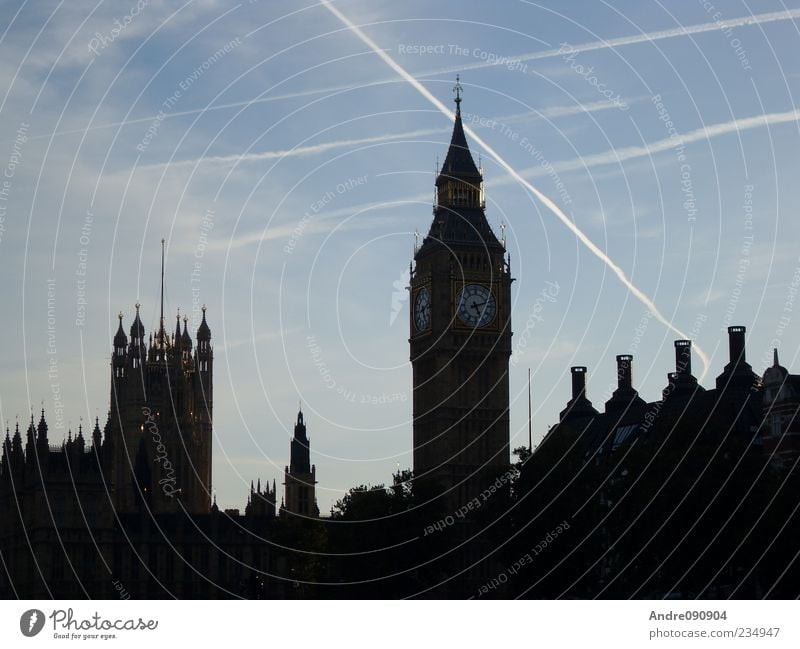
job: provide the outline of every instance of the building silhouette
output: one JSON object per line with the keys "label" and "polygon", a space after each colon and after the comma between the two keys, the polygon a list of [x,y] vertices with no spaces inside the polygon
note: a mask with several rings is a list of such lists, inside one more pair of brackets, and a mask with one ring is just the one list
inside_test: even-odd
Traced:
{"label": "building silhouette", "polygon": [[[163,251],[160,328],[148,337],[136,303],[134,319],[126,336],[122,313],[112,343],[109,414],[102,429],[98,417],[87,441],[82,427],[59,443],[50,443],[44,409],[37,424],[32,414],[23,443],[19,423],[4,436],[0,469],[0,597],[45,598],[118,597],[121,591],[128,598],[163,598],[289,597],[298,595],[290,588],[293,557],[275,551],[271,540],[277,532],[276,485],[251,486],[243,515],[237,508],[221,512],[212,498],[211,449],[213,414],[213,350],[205,305],[194,341],[188,331],[188,319],[177,317],[174,333],[167,333],[163,311]],[[291,464],[286,473],[286,511],[305,517],[318,517],[314,493],[315,469],[310,463],[310,449],[301,412],[291,446]]]}
{"label": "building silhouette", "polygon": [[205,306],[194,338],[179,315],[170,334],[163,311],[163,247],[160,319],[157,331],[147,335],[137,306],[127,335],[121,314],[111,345],[109,412],[103,427],[97,417],[90,433],[82,424],[64,440],[50,440],[45,412],[5,431],[0,458],[0,598],[125,598],[410,597],[796,597],[800,446],[800,378],[780,365],[776,349],[772,366],[758,376],[746,360],[745,327],[728,327],[728,361],[709,390],[692,373],[692,341],[675,340],[675,366],[657,400],[647,401],[636,391],[631,354],[617,355],[617,387],[603,404],[590,401],[586,366],[571,367],[571,394],[554,425],[535,449],[524,449],[512,470],[509,449],[509,361],[511,349],[511,272],[504,245],[486,221],[482,174],[470,154],[461,118],[461,88],[457,83],[455,123],[447,155],[437,177],[431,229],[415,253],[410,282],[410,354],[413,376],[413,475],[398,471],[392,486],[351,490],[328,519],[320,519],[316,499],[317,479],[304,412],[297,412],[279,506],[276,482],[251,482],[244,509],[219,510],[212,491],[213,347]]}

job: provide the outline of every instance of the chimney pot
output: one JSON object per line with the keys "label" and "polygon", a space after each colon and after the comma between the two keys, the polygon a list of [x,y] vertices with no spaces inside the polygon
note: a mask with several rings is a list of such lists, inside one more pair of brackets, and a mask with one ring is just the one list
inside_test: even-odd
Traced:
{"label": "chimney pot", "polygon": [[587,368],[584,366],[575,366],[571,368],[572,382],[572,399],[575,400],[585,396],[586,380],[586,374]]}
{"label": "chimney pot", "polygon": [[692,372],[691,367],[691,340],[676,340],[674,343],[675,348],[676,370],[676,375],[691,375]]}
{"label": "chimney pot", "polygon": [[745,338],[746,328],[743,326],[728,326],[729,342],[729,347],[730,363],[737,364],[745,362]]}
{"label": "chimney pot", "polygon": [[617,366],[618,388],[621,390],[627,390],[632,388],[632,375],[631,364],[633,359],[633,355],[616,355]]}

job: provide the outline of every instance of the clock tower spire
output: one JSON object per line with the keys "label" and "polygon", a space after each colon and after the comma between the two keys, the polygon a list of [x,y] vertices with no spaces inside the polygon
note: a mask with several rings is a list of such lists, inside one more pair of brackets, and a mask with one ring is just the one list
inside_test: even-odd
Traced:
{"label": "clock tower spire", "polygon": [[410,357],[413,370],[413,455],[415,482],[443,495],[449,506],[457,507],[475,497],[509,465],[509,399],[508,366],[511,351],[510,288],[512,282],[503,246],[487,222],[483,194],[483,178],[470,153],[461,118],[462,87],[457,78],[455,123],[447,155],[436,180],[436,200],[431,228],[414,256],[415,266],[411,281]]}

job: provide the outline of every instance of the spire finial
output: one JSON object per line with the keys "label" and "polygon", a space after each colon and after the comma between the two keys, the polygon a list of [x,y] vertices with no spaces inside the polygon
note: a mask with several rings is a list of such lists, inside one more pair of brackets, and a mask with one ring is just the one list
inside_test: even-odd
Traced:
{"label": "spire finial", "polygon": [[160,330],[162,341],[163,343],[164,323],[164,260],[165,240],[166,239],[162,238],[161,243],[162,250],[161,259],[161,294],[160,317]]}
{"label": "spire finial", "polygon": [[777,348],[773,348],[773,366],[776,367],[779,365],[778,355],[778,351]]}
{"label": "spire finial", "polygon": [[463,88],[460,83],[460,76],[458,73],[456,76],[456,84],[453,89],[456,95],[455,102],[457,106],[457,110],[459,110],[460,112],[461,95]]}

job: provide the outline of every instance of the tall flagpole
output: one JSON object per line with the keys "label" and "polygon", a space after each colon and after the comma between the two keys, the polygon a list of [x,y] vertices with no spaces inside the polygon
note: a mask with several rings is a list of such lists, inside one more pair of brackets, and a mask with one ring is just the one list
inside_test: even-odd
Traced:
{"label": "tall flagpole", "polygon": [[[162,247],[161,270],[161,294],[160,317],[160,325],[163,339],[164,326],[164,256],[165,240],[163,237],[161,241]],[[161,341],[163,344],[163,340]]]}
{"label": "tall flagpole", "polygon": [[529,443],[529,452],[533,453],[532,452],[532,420],[531,397],[531,371],[528,367],[528,421]]}

